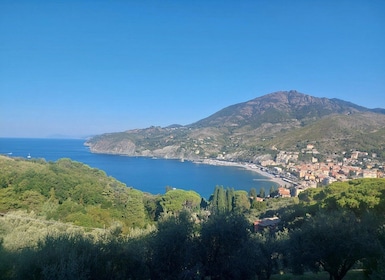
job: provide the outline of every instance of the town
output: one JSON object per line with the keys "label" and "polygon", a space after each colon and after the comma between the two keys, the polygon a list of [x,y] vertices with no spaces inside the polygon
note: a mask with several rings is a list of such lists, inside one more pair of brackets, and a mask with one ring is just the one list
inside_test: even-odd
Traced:
{"label": "town", "polygon": [[[246,168],[257,172],[270,178],[279,185],[278,192],[278,197],[287,197],[298,196],[299,193],[309,188],[314,188],[328,185],[334,182],[341,181],[346,181],[359,178],[385,178],[384,168],[385,164],[375,153],[369,154],[368,152],[356,151],[343,152],[340,154],[335,153],[333,156],[327,157],[323,160],[320,160],[320,154],[317,150],[315,144],[308,144],[304,150],[303,148],[300,152],[278,151],[274,159],[262,159],[252,163],[248,162],[242,163],[226,161],[221,154],[215,159],[204,159],[201,163],[216,165],[237,166]],[[308,161],[300,160],[300,156],[304,155],[309,159]]]}
{"label": "town", "polygon": [[[318,186],[324,186],[337,181],[345,181],[360,178],[385,178],[384,167],[385,163],[380,160],[375,153],[370,154],[366,152],[358,151],[343,152],[342,154],[335,154],[331,157],[327,157],[323,162],[318,159],[319,153],[314,144],[308,144],[307,147],[300,152],[295,152],[279,151],[275,159],[263,161],[257,163],[261,168],[291,184],[295,191],[292,195],[296,196],[302,191],[308,188],[314,188]],[[300,153],[310,155],[310,162],[298,161]]]}

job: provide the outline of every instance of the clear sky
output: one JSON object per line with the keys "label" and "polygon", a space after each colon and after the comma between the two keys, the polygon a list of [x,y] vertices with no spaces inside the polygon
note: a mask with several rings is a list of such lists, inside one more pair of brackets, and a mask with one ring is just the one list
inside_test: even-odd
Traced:
{"label": "clear sky", "polygon": [[177,123],[185,125],[199,120],[227,106],[281,90],[295,90],[317,97],[338,98],[370,108],[385,107],[385,1],[381,0],[313,0],[274,0],[232,1],[220,0],[104,1],[57,1],[25,1],[1,0],[0,5],[0,137],[46,137],[62,135],[77,137],[151,126],[165,126]]}

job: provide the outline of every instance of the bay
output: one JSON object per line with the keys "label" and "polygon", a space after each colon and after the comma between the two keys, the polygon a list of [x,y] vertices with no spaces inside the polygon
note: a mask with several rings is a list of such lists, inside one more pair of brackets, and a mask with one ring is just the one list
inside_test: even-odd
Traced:
{"label": "bay", "polygon": [[244,190],[248,191],[254,187],[258,192],[260,188],[264,188],[268,192],[271,186],[276,186],[276,184],[265,177],[255,172],[239,167],[199,164],[189,161],[182,162],[178,160],[164,159],[155,159],[143,157],[131,157],[115,155],[97,154],[91,153],[88,147],[84,146],[85,139],[37,139],[15,138],[0,138],[0,154],[12,157],[33,158],[43,158],[47,161],[55,161],[61,158],[66,158],[86,164],[91,167],[100,169],[106,172],[108,176],[111,176],[131,187],[154,194],[163,194],[168,186],[179,189],[189,190],[193,190],[200,194],[204,198],[208,199],[217,185],[233,188],[237,190]]}

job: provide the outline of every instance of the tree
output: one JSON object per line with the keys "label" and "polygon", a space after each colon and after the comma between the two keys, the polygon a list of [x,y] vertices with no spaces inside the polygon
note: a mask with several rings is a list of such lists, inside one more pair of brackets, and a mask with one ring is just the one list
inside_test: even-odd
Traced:
{"label": "tree", "polygon": [[255,188],[251,188],[249,192],[249,197],[255,199],[257,196],[257,192]]}
{"label": "tree", "polygon": [[146,219],[145,215],[145,208],[143,200],[143,193],[140,191],[133,189],[131,189],[125,205],[125,211],[124,213],[127,220],[126,224],[129,224],[129,226],[136,227],[143,227],[145,224]]}
{"label": "tree", "polygon": [[211,203],[211,207],[213,212],[218,213],[223,213],[227,211],[228,207],[228,201],[226,196],[226,192],[223,186],[216,186],[214,190],[214,194]]}
{"label": "tree", "polygon": [[192,279],[191,274],[194,274],[196,270],[195,264],[197,257],[194,244],[193,231],[194,229],[192,220],[190,214],[186,211],[182,211],[179,215],[169,217],[159,223],[158,227],[158,231],[154,234],[150,243],[150,258],[148,258],[151,275],[151,279]]}
{"label": "tree", "polygon": [[370,257],[364,261],[364,265],[366,269],[366,274],[370,276],[370,279],[385,279],[385,225],[381,225],[378,229],[377,235],[379,243],[377,254],[373,254],[371,259]]}
{"label": "tree", "polygon": [[230,212],[233,210],[234,204],[234,196],[235,198],[234,189],[232,188],[227,188],[226,192],[227,208],[226,210]]}
{"label": "tree", "polygon": [[218,201],[219,188],[221,187],[217,186],[216,186],[214,190],[214,192],[212,196],[210,198],[211,203],[211,207],[214,212],[217,211]]}
{"label": "tree", "polygon": [[175,214],[185,209],[195,209],[199,207],[201,200],[201,198],[199,194],[193,191],[188,191],[177,189],[166,192],[161,198],[160,204],[162,208],[164,213],[171,213]]}
{"label": "tree", "polygon": [[223,187],[223,186],[218,189],[218,198],[217,209],[219,213],[223,213],[227,210],[226,197],[226,193]]}
{"label": "tree", "polygon": [[286,242],[288,235],[287,231],[277,232],[271,232],[268,230],[255,234],[249,240],[243,250],[241,255],[247,256],[248,261],[247,266],[249,266],[252,271],[252,273],[249,272],[250,275],[257,275],[259,280],[265,280],[270,279],[271,275],[275,272],[277,272],[281,264],[282,259]]}
{"label": "tree", "polygon": [[314,271],[322,269],[328,272],[331,279],[338,280],[342,279],[351,268],[359,261],[372,256],[377,250],[377,245],[375,233],[375,229],[367,223],[362,222],[354,216],[353,212],[345,212],[340,211],[336,212],[319,213],[314,217],[308,219],[299,230],[295,230],[292,234],[290,240],[290,250],[292,267],[298,272],[302,269],[297,265],[302,264],[302,268],[307,267]]}
{"label": "tree", "polygon": [[250,236],[249,224],[243,215],[233,214],[220,214],[216,215],[212,215],[209,220],[202,225],[200,237],[200,252],[204,276],[214,279],[246,279],[242,276],[248,268],[238,263],[247,262],[246,255],[241,255],[242,249],[247,242]]}
{"label": "tree", "polygon": [[269,192],[269,196],[271,197],[275,197],[278,193],[278,191],[276,187],[272,186],[271,187]]}
{"label": "tree", "polygon": [[237,190],[236,192],[235,190],[234,205],[234,211],[241,213],[245,211],[250,209],[251,205],[248,196],[247,192],[242,190]]}
{"label": "tree", "polygon": [[302,202],[310,204],[318,203],[321,207],[330,211],[347,210],[352,211],[359,217],[369,212],[380,214],[385,211],[385,179],[358,179],[345,182],[336,182],[324,188],[319,188],[309,189],[299,194],[299,198]]}
{"label": "tree", "polygon": [[261,188],[259,193],[259,197],[264,198],[265,198],[265,189],[263,188]]}

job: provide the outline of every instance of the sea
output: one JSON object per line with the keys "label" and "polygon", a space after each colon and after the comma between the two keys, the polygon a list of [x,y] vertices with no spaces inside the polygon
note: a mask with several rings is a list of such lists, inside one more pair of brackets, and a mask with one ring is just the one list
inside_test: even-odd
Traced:
{"label": "sea", "polygon": [[84,145],[85,139],[54,139],[0,138],[0,154],[11,157],[17,157],[35,159],[39,159],[43,158],[47,161],[56,161],[61,158],[66,158],[83,163],[91,167],[100,169],[106,172],[107,176],[111,176],[124,183],[128,186],[146,192],[154,194],[164,194],[167,187],[188,190],[192,190],[200,194],[204,198],[208,199],[214,190],[215,186],[220,186],[232,188],[236,190],[244,190],[248,191],[254,187],[258,193],[261,187],[267,191],[276,184],[265,177],[257,173],[241,167],[208,165],[185,160],[185,161],[170,159],[158,159],[146,157],[133,157],[114,155],[91,153],[88,147]]}

